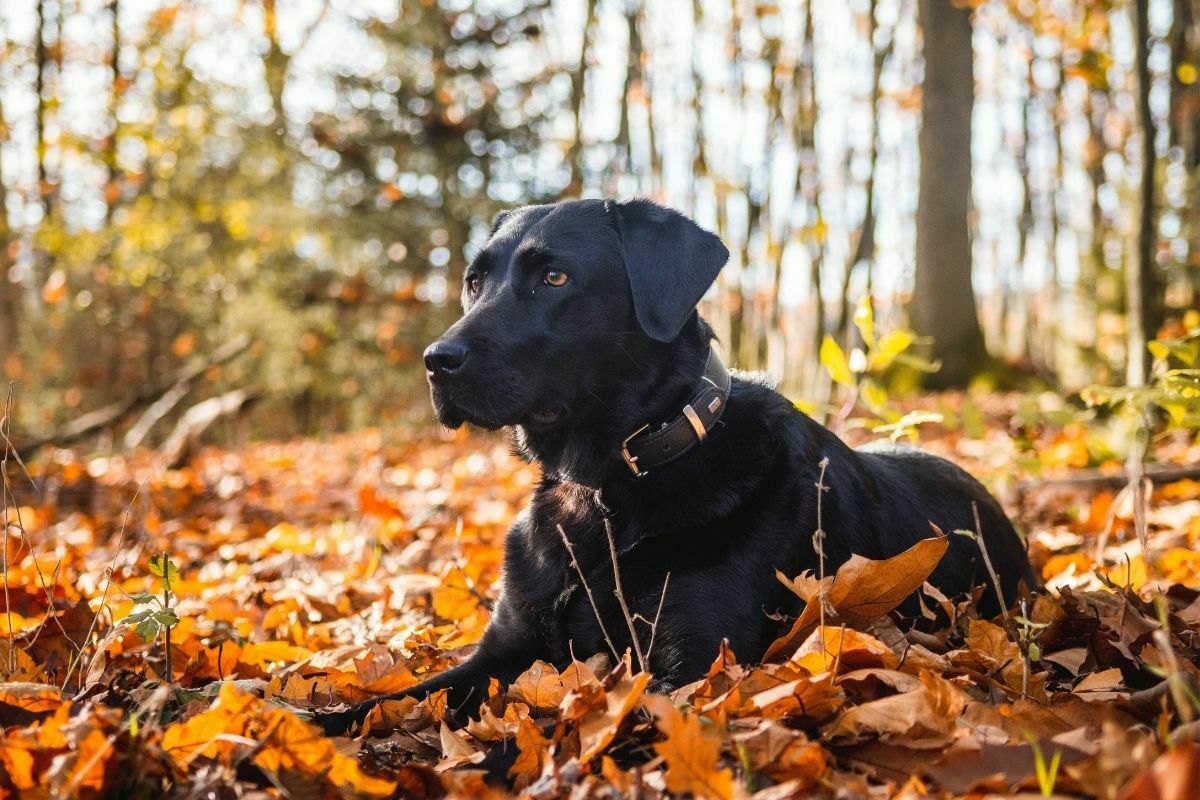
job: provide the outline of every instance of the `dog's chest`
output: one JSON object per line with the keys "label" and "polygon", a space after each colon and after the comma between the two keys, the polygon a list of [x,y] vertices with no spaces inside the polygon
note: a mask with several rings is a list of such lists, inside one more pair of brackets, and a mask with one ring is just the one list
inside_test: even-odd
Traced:
{"label": "dog's chest", "polygon": [[632,524],[607,519],[593,506],[588,513],[536,515],[532,521],[528,554],[522,579],[521,592],[537,618],[554,660],[563,662],[573,656],[581,658],[600,652],[622,651],[631,645],[630,619],[636,628],[648,627],[660,594],[663,574],[644,558],[638,543],[642,533]]}

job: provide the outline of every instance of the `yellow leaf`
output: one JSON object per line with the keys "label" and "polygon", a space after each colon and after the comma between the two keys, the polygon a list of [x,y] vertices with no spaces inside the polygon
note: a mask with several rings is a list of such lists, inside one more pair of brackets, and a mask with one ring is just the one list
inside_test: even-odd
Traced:
{"label": "yellow leaf", "polygon": [[892,364],[898,356],[905,352],[914,342],[915,338],[912,332],[905,330],[893,330],[882,336],[876,347],[872,348],[869,359],[869,368],[876,370],[883,370]]}
{"label": "yellow leaf", "polygon": [[860,300],[854,313],[853,320],[868,348],[874,348],[876,343],[873,307],[871,298],[868,294]]}
{"label": "yellow leaf", "polygon": [[819,355],[820,362],[830,375],[835,383],[852,388],[855,383],[854,377],[842,348],[838,344],[830,335],[826,334],[821,345]]}

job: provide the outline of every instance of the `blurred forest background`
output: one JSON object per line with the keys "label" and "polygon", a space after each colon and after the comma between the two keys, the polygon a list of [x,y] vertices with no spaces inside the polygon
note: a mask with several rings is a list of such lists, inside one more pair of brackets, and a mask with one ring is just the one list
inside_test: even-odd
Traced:
{"label": "blurred forest background", "polygon": [[100,433],[112,445],[160,444],[177,419],[250,409],[238,431],[282,435],[429,418],[418,354],[456,314],[461,273],[500,207],[583,195],[650,196],[684,210],[723,236],[733,256],[705,307],[737,366],[775,371],[792,397],[820,404],[830,397],[818,354],[827,334],[848,351],[859,344],[853,311],[868,297],[881,326],[912,328],[943,368],[926,380],[937,386],[1025,381],[1069,392],[1091,383],[1139,382],[1148,372],[1145,340],[1194,327],[1200,276],[1200,219],[1188,211],[1200,196],[1200,3],[1195,0],[824,0],[399,0],[6,0],[0,6],[0,371],[15,387],[15,441],[71,443]]}

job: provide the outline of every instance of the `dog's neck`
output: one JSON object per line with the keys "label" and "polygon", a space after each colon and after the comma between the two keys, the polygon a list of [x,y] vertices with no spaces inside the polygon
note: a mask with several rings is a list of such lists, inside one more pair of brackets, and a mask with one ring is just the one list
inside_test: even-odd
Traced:
{"label": "dog's neck", "polygon": [[538,433],[518,426],[513,430],[515,447],[522,456],[541,465],[544,476],[597,489],[613,481],[635,480],[620,454],[622,441],[643,425],[668,421],[678,415],[701,381],[710,350],[713,331],[698,315],[694,315],[677,337],[669,343],[645,342],[640,348],[626,353],[638,377],[636,381],[616,381],[612,386],[600,388],[595,395],[595,401],[576,411],[561,428]]}

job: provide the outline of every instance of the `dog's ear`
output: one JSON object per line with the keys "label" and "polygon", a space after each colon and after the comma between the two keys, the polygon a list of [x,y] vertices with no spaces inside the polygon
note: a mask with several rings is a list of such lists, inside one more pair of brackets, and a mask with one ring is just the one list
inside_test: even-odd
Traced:
{"label": "dog's ear", "polygon": [[726,262],[728,251],[717,236],[678,212],[639,198],[630,202],[606,204],[617,221],[637,319],[643,330],[654,339],[667,343],[675,338]]}
{"label": "dog's ear", "polygon": [[515,213],[511,210],[502,210],[497,213],[493,219],[489,234],[489,238],[493,237],[510,217]]}

